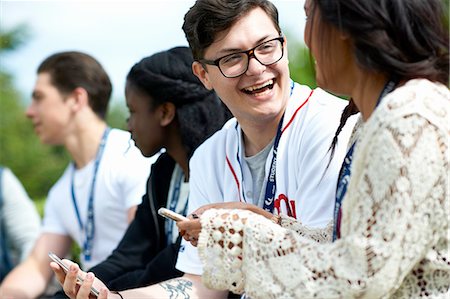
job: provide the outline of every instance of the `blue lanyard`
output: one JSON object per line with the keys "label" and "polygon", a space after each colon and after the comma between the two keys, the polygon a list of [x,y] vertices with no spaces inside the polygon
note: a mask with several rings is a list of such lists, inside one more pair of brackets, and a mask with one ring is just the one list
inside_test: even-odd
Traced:
{"label": "blue lanyard", "polygon": [[277,151],[279,143],[282,133],[282,126],[284,118],[284,112],[279,123],[276,136],[274,141],[273,150],[273,154],[266,185],[265,196],[264,200],[263,209],[269,212],[273,213],[275,199],[276,187],[276,173]]}
{"label": "blue lanyard", "polygon": [[98,149],[94,165],[94,172],[89,197],[87,217],[86,226],[84,226],[82,221],[77,203],[75,192],[74,182],[75,168],[75,164],[72,164],[73,168],[71,180],[71,192],[73,205],[75,210],[80,229],[82,231],[84,230],[86,237],[83,246],[83,251],[84,257],[87,262],[91,260],[93,241],[95,229],[94,218],[94,192],[96,180],[98,169],[104,150],[107,138],[110,131],[110,127],[107,127],[104,132]]}
{"label": "blue lanyard", "polygon": [[[282,128],[284,117],[284,112],[278,124],[277,133],[274,141],[273,150],[273,154],[270,168],[266,186],[264,202],[263,209],[272,213],[274,208],[276,189],[276,173],[277,151],[278,147],[281,136],[283,131]],[[244,180],[241,161],[239,156],[240,152],[239,142],[238,141],[237,156],[237,160],[240,167],[242,180],[242,197],[245,203],[246,202],[244,188]],[[291,80],[290,93],[289,97],[291,97],[295,86],[294,81]],[[235,129],[238,130],[238,124],[236,124]]]}
{"label": "blue lanyard", "polygon": [[[351,175],[351,165],[353,157],[353,153],[356,141],[351,145],[345,157],[340,171],[336,193],[335,205],[334,212],[333,240],[334,241],[340,238],[340,229],[342,213],[341,208],[343,199],[346,194]],[[397,81],[389,80],[385,85],[377,101],[375,108],[377,107],[383,98],[395,88]]]}
{"label": "blue lanyard", "polygon": [[[276,188],[276,175],[277,153],[278,147],[281,136],[283,131],[282,126],[284,118],[284,112],[278,125],[277,133],[274,141],[273,150],[273,154],[266,185],[265,195],[264,200],[263,209],[269,212],[273,213],[275,200]],[[290,97],[292,96],[294,86],[294,82],[292,80],[291,84]]]}
{"label": "blue lanyard", "polygon": [[[182,181],[184,177],[183,175],[183,171],[181,170],[175,180],[175,185],[172,194],[172,198],[171,200],[168,208],[172,211],[177,212],[176,209],[180,197],[180,193]],[[166,237],[167,245],[174,243],[172,242],[173,226],[176,224],[171,220],[166,219],[165,224],[167,228],[167,232]],[[186,215],[186,213],[188,201],[186,201],[186,203],[182,213],[184,215]]]}

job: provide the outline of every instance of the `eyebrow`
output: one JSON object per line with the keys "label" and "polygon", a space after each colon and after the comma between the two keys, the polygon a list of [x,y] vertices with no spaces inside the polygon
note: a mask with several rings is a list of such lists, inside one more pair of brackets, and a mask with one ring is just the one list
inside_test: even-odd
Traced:
{"label": "eyebrow", "polygon": [[[228,54],[232,54],[238,52],[247,50],[248,49],[236,48],[224,48],[226,49],[222,49],[216,53],[219,56],[227,55]],[[269,35],[267,35],[263,37],[256,41],[255,46],[258,45],[263,42],[271,36]]]}

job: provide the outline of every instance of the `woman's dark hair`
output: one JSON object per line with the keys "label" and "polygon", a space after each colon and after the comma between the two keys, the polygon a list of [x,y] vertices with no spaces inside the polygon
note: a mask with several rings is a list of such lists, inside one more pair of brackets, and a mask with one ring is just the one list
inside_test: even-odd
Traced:
{"label": "woman's dark hair", "polygon": [[[352,41],[357,62],[362,68],[372,72],[378,72],[399,81],[417,78],[423,78],[449,86],[449,35],[445,20],[443,1],[439,0],[380,0],[372,1],[350,0],[312,0],[312,18],[320,17],[320,24],[333,26],[342,32],[349,35]],[[337,142],[337,136],[349,116],[358,111],[351,100],[349,106],[345,109],[341,119],[341,123],[331,146],[332,152]],[[318,39],[324,40],[327,33],[326,30],[318,30],[322,36]],[[324,46],[323,51],[330,50]]]}
{"label": "woman's dark hair", "polygon": [[193,54],[195,60],[204,58],[204,51],[214,42],[216,35],[227,30],[251,10],[258,7],[264,10],[271,19],[278,32],[281,33],[278,18],[278,12],[275,6],[270,1],[264,0],[197,0],[184,17],[184,23],[182,27]]}
{"label": "woman's dark hair", "polygon": [[182,140],[190,159],[195,149],[205,140],[222,127],[225,122],[232,116],[228,109],[220,100],[214,91],[207,90],[199,80],[193,73],[191,67],[193,60],[190,49],[186,47],[176,47],[166,51],[160,52],[145,58],[133,66],[127,76],[127,82],[128,86],[135,88],[149,95],[152,101],[151,108],[152,109],[166,102],[172,102],[176,107],[176,113]]}
{"label": "woman's dark hair", "polygon": [[62,93],[69,93],[79,87],[84,88],[88,94],[89,100],[89,104],[92,109],[101,119],[105,118],[108,105],[112,90],[112,85],[106,72],[98,61],[88,54],[73,51],[63,52],[54,54],[45,59],[39,66],[37,70],[37,74],[44,73],[48,73],[51,79],[51,83]]}
{"label": "woman's dark hair", "polygon": [[444,23],[444,9],[442,0],[383,0],[371,1],[349,0],[312,0],[313,6],[317,6],[322,21],[331,25],[349,35],[353,42],[356,59],[360,66],[368,70],[382,73],[388,76],[405,80],[417,78],[425,78],[435,82],[440,82],[448,86],[449,80],[449,41],[448,30]]}

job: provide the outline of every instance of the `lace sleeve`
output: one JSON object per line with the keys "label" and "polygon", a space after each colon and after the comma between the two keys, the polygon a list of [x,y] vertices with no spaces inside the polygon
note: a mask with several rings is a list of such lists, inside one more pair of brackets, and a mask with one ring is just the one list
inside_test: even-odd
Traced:
{"label": "lace sleeve", "polygon": [[291,230],[295,232],[299,235],[310,239],[320,243],[332,242],[333,224],[332,220],[327,224],[325,228],[319,228],[309,227],[304,225],[299,221],[291,217],[285,215],[281,215],[281,227]]}
{"label": "lace sleeve", "polygon": [[[447,241],[449,211],[448,191],[445,187],[448,168],[448,132],[440,130],[418,115],[412,115],[394,121],[370,133],[366,141],[362,140],[361,145],[354,159],[355,167],[344,204],[342,223],[342,238],[333,243],[321,244],[301,236],[293,230],[280,227],[263,217],[247,211],[235,210],[210,210],[202,216],[202,230],[199,241],[199,253],[204,265],[203,282],[209,287],[230,290],[237,293],[246,292],[251,298],[372,298],[389,297],[397,291],[396,297],[418,297],[420,293],[427,294],[433,289],[448,289],[448,269],[441,271],[448,263],[437,249]],[[433,262],[438,266],[433,270]]]}

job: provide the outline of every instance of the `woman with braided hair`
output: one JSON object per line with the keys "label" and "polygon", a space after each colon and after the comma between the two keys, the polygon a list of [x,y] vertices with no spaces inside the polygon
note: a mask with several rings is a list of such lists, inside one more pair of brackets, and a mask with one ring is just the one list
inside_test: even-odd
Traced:
{"label": "woman with braided hair", "polygon": [[[191,67],[193,60],[191,52],[188,47],[176,47],[142,59],[132,67],[127,77],[126,90],[126,100],[129,111],[128,128],[136,145],[142,152],[144,156],[151,156],[165,148],[164,152],[153,165],[147,185],[147,192],[137,210],[135,219],[130,225],[118,246],[106,260],[90,269],[98,279],[94,285],[99,288],[103,283],[112,290],[120,290],[147,285],[182,275],[175,267],[180,241],[175,223],[157,215],[157,209],[164,207],[185,215],[189,190],[189,175],[188,162],[194,151],[200,144],[222,126],[232,116],[214,92],[206,89],[192,72]],[[66,274],[53,262],[51,266],[56,273],[67,295],[71,296],[76,293],[75,277],[78,270],[77,265],[72,264],[66,280]],[[65,296],[62,292],[55,297]]]}

